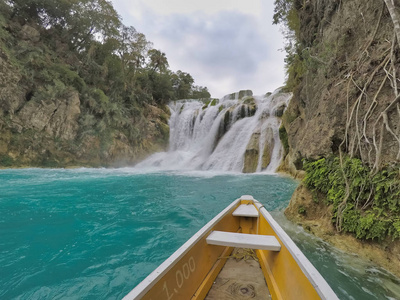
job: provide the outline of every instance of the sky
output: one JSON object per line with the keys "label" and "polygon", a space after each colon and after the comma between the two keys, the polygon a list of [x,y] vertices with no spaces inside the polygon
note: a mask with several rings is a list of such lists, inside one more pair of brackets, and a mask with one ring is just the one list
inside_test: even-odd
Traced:
{"label": "sky", "polygon": [[273,0],[132,0],[112,0],[114,7],[122,18],[125,25],[134,27],[138,31],[146,35],[147,40],[153,42],[153,47],[165,53],[172,71],[181,70],[190,74],[195,79],[195,85],[206,86],[213,97],[221,97],[230,93],[245,89],[251,89],[255,95],[262,95],[273,91],[284,84],[285,73],[284,66],[284,42],[280,27],[272,24]]}

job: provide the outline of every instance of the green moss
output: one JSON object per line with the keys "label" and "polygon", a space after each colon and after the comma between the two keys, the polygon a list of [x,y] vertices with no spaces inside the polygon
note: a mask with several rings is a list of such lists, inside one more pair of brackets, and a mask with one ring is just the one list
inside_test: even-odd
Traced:
{"label": "green moss", "polygon": [[218,103],[218,99],[212,99],[210,106],[214,106]]}
{"label": "green moss", "polygon": [[231,114],[229,110],[227,111],[226,112],[224,116],[224,132],[227,132],[228,126],[229,128],[230,116]]}
{"label": "green moss", "polygon": [[82,78],[78,75],[78,73],[70,69],[67,65],[61,64],[55,64],[51,67],[54,72],[65,85],[73,86],[77,91],[82,92],[86,86],[86,84]]}
{"label": "green moss", "polygon": [[254,93],[250,90],[240,90],[239,93],[239,99],[241,99],[246,96],[252,96],[253,94]]}
{"label": "green moss", "polygon": [[14,163],[15,163],[13,158],[6,154],[2,154],[1,156],[0,154],[0,166],[3,167],[10,167],[14,165]]}
{"label": "green moss", "polygon": [[[370,168],[362,163],[358,158],[343,157],[343,168],[341,168],[339,157],[330,157],[314,161],[305,161],[304,166],[306,173],[304,180],[305,185],[313,191],[319,192],[326,196],[328,205],[332,205],[333,213],[333,221],[335,222],[341,219],[341,230],[352,233],[359,239],[376,239],[381,240],[389,236],[393,239],[400,237],[400,225],[399,221],[400,207],[400,181],[399,168],[387,168],[382,170],[377,173],[371,173]],[[345,191],[349,191],[348,195]]]}
{"label": "green moss", "polygon": [[289,148],[288,137],[286,129],[282,124],[279,129],[279,136],[285,152],[285,154],[289,153]]}
{"label": "green moss", "polygon": [[203,106],[202,109],[205,110],[208,106],[211,100],[207,100]]}
{"label": "green moss", "polygon": [[218,109],[219,114],[225,107],[223,106],[225,105],[220,105]]}
{"label": "green moss", "polygon": [[159,130],[161,134],[162,138],[164,142],[168,142],[169,140],[170,130],[169,126],[163,123],[159,122],[158,125]]}
{"label": "green moss", "polygon": [[298,208],[298,213],[302,215],[306,215],[306,208],[302,205],[301,204]]}
{"label": "green moss", "polygon": [[253,105],[255,104],[255,100],[254,97],[250,96],[247,96],[243,98],[243,104],[248,104]]}

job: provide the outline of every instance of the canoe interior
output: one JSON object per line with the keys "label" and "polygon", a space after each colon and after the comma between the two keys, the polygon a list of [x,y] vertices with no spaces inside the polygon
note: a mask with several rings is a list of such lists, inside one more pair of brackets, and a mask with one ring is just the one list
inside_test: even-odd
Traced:
{"label": "canoe interior", "polygon": [[[306,260],[306,264],[311,265],[302,253],[295,259],[292,254],[293,250],[286,247],[287,241],[281,241],[282,234],[275,232],[283,229],[276,230],[276,223],[272,224],[268,221],[269,215],[259,202],[243,197],[235,201],[205,226],[123,299],[148,299],[159,300],[164,299],[168,300],[175,299],[205,299],[220,272],[234,248],[207,244],[206,238],[214,230],[220,231],[270,235],[275,236],[281,245],[281,251],[255,250],[264,278],[261,279],[267,283],[270,295],[266,294],[267,299],[293,299],[299,300],[326,299],[336,299],[332,291],[333,297],[326,297],[313,286],[317,285],[310,279],[310,275],[303,271],[305,266],[299,266],[299,257]],[[232,214],[240,204],[254,205],[260,213],[258,218],[233,216]],[[222,299],[236,299],[227,297]],[[254,277],[254,281],[259,280]],[[214,297],[209,299],[218,299]]]}
{"label": "canoe interior", "polygon": [[215,280],[205,299],[206,300],[219,300],[223,299],[227,300],[242,299],[265,300],[271,300],[271,296],[262,271],[254,250],[251,249],[235,248],[231,256],[227,261]]}

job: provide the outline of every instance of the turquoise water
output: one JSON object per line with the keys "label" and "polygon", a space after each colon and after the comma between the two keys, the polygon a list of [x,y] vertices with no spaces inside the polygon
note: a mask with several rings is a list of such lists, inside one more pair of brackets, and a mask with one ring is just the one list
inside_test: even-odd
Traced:
{"label": "turquoise water", "polygon": [[280,223],[288,227],[289,232],[307,255],[326,278],[341,299],[399,299],[400,291],[396,290],[399,283],[394,277],[381,270],[360,262],[347,267],[346,259],[352,262],[357,260],[332,249],[322,242],[311,237],[295,226],[291,226],[283,217],[281,211],[286,206],[297,183],[289,178],[267,175],[219,174],[202,172],[180,173],[139,173],[133,169],[85,169],[63,170],[22,169],[18,170],[0,170],[0,299],[120,299],[185,242],[191,236],[236,198],[243,194],[251,194],[276,215]]}

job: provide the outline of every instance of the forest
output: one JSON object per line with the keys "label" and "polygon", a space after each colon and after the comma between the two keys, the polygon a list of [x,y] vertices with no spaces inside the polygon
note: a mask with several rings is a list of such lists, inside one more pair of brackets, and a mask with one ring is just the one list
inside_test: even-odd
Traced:
{"label": "forest", "polygon": [[[175,72],[170,69],[166,55],[161,50],[153,48],[153,44],[132,26],[125,26],[110,2],[105,0],[9,0],[0,2],[0,57],[2,65],[1,78],[0,127],[4,129],[0,138],[7,146],[0,150],[0,165],[6,166],[25,165],[62,165],[68,155],[68,161],[96,161],[118,160],[119,153],[109,154],[118,134],[129,149],[130,154],[125,157],[147,152],[155,144],[166,144],[168,140],[167,116],[169,112],[165,105],[173,100],[188,98],[210,98],[207,87],[194,85],[194,79],[190,74],[180,70]],[[51,124],[35,125],[41,120],[34,120],[32,115],[39,114],[37,105],[33,110],[31,102],[57,106],[59,99],[70,98],[71,93],[78,93],[79,100],[77,122],[77,129],[66,139]],[[155,118],[156,133],[149,133],[149,114]],[[46,153],[37,153],[40,147],[47,149]],[[79,153],[79,149],[88,148],[85,155]],[[29,154],[23,152],[20,148],[31,149]],[[43,135],[43,130],[53,127],[47,133]],[[154,112],[154,107],[159,107],[161,111]],[[84,141],[92,140],[90,147]],[[69,114],[61,118],[68,119]],[[155,135],[160,137],[155,141]],[[44,115],[50,114],[45,110]]]}

